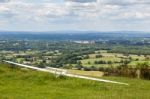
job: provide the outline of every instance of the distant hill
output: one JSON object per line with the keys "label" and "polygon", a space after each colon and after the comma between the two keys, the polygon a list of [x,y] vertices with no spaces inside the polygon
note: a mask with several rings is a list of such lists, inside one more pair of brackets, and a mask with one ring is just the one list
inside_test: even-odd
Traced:
{"label": "distant hill", "polygon": [[84,31],[83,32],[79,31],[73,31],[59,32],[53,31],[55,32],[9,32],[4,31],[0,32],[0,39],[10,39],[27,40],[68,40],[66,41],[71,40],[111,40],[115,39],[115,40],[119,39],[123,40],[121,39],[139,38],[150,38],[150,33],[144,32],[131,32],[133,31],[129,32],[125,31],[107,32],[98,32],[86,31],[88,32]]}

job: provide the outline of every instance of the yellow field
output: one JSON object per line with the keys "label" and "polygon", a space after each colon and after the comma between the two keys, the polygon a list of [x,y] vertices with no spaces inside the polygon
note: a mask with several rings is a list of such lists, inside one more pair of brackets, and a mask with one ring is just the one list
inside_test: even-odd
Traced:
{"label": "yellow field", "polygon": [[97,71],[89,71],[75,70],[68,70],[69,73],[74,74],[86,76],[91,77],[101,77],[105,74],[103,72]]}

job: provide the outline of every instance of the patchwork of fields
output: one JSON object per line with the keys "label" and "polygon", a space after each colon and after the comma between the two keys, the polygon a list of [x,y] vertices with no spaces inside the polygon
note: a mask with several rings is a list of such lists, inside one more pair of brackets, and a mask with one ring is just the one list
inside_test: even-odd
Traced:
{"label": "patchwork of fields", "polygon": [[82,66],[87,67],[95,66],[96,67],[101,67],[106,68],[113,67],[115,68],[123,64],[123,62],[128,61],[130,62],[127,64],[129,67],[133,67],[134,68],[140,63],[148,63],[150,66],[150,55],[145,56],[143,55],[136,55],[132,54],[126,55],[118,53],[109,53],[105,50],[100,50],[102,51],[96,51],[94,52],[96,53],[90,54],[86,56],[88,58],[82,58],[84,59],[80,60]]}

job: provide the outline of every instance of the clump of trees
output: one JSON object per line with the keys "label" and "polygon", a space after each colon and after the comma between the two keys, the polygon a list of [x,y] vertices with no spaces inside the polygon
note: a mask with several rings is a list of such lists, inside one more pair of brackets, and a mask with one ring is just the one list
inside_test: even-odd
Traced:
{"label": "clump of trees", "polygon": [[100,55],[95,55],[95,58],[102,58],[104,56]]}
{"label": "clump of trees", "polygon": [[106,62],[101,60],[97,61],[94,61],[94,64],[106,64]]}
{"label": "clump of trees", "polygon": [[112,64],[114,62],[110,61],[106,61],[100,60],[98,61],[94,61],[94,64]]}

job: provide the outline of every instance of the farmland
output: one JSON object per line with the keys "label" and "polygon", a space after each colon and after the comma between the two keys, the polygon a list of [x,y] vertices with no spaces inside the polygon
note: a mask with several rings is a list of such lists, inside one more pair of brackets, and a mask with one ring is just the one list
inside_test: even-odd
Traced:
{"label": "farmland", "polygon": [[3,99],[39,99],[43,98],[54,99],[59,99],[61,96],[61,99],[89,99],[101,99],[99,98],[106,99],[139,99],[149,99],[150,97],[150,82],[145,80],[133,79],[131,79],[123,77],[103,77],[101,78],[119,81],[126,82],[130,84],[129,86],[112,84],[99,82],[86,80],[81,79],[71,78],[61,76],[57,78],[52,74],[34,71],[26,69],[15,68],[10,66],[6,64],[0,64],[0,98]]}
{"label": "farmland", "polygon": [[[139,78],[150,79],[149,74],[150,68],[149,70],[150,64],[150,56],[149,49],[150,51],[149,42],[149,38],[146,39],[142,37],[139,38],[123,38],[126,40],[117,39],[113,39],[107,38],[107,40],[93,41],[95,40],[76,40],[62,41],[56,40],[58,41],[44,40],[9,40],[5,39],[1,41],[0,42],[0,61],[4,60],[16,62],[21,64],[25,64],[42,68],[49,67],[61,68],[66,69],[70,69],[72,73],[84,75],[93,76],[93,75],[97,77],[97,73],[101,76],[99,73],[103,72],[105,76],[106,75],[114,75],[132,77],[137,77],[137,69],[142,73],[141,76],[138,76]],[[92,72],[87,72],[87,71],[91,71]],[[99,37],[102,39],[104,38]]]}
{"label": "farmland", "polygon": [[85,59],[84,57],[81,61],[80,59],[80,64],[81,62],[82,66],[89,67],[94,66],[98,68],[98,67],[102,67],[107,68],[112,67],[116,68],[123,64],[124,61],[129,61],[127,65],[131,68],[137,68],[135,67],[139,64],[137,63],[145,63],[145,62],[149,64],[150,66],[150,55],[145,56],[143,55],[139,55],[139,56],[134,54],[124,55],[126,54],[116,53],[108,53],[107,50],[101,50],[99,51],[94,51],[96,52],[92,54],[88,54]]}

